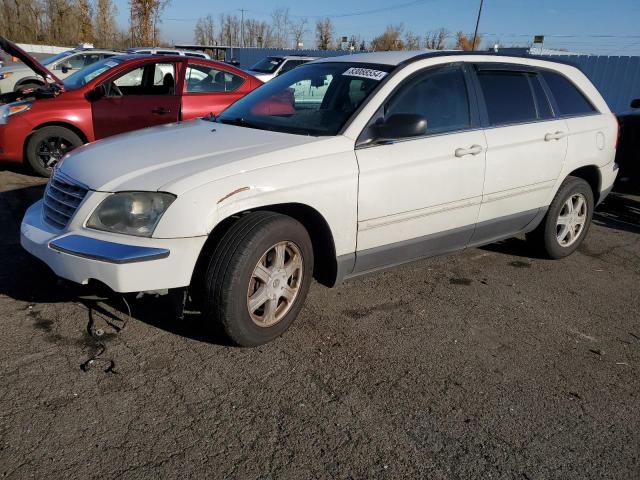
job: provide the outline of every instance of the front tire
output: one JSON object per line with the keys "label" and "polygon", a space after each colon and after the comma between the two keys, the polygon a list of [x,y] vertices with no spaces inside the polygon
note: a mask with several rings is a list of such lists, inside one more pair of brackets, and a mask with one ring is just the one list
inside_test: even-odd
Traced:
{"label": "front tire", "polygon": [[255,212],[244,215],[231,226],[214,249],[205,275],[205,294],[203,312],[207,320],[221,326],[230,340],[240,346],[257,346],[271,341],[285,332],[300,312],[309,289],[313,272],[313,246],[306,230],[296,219],[272,212]]}
{"label": "front tire", "polygon": [[45,177],[49,177],[55,165],[69,152],[75,148],[83,144],[82,139],[74,132],[64,127],[54,126],[49,126],[36,130],[29,138],[26,147],[26,160],[34,172],[39,175]]}
{"label": "front tire", "polygon": [[563,183],[553,200],[543,221],[534,231],[527,235],[527,240],[542,251],[547,257],[555,259],[563,258],[573,253],[584,240],[590,227],[594,208],[594,198],[592,190],[589,184],[581,178],[569,176]]}

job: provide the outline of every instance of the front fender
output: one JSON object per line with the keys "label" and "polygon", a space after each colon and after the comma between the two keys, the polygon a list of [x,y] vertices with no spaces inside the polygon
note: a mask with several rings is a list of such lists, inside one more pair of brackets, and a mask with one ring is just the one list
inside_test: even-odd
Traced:
{"label": "front fender", "polygon": [[153,236],[163,238],[208,235],[224,219],[244,211],[276,205],[295,203],[311,207],[324,217],[331,230],[334,239],[337,256],[355,252],[357,228],[357,195],[358,167],[354,152],[350,151],[262,168],[217,180],[180,195],[164,215]]}

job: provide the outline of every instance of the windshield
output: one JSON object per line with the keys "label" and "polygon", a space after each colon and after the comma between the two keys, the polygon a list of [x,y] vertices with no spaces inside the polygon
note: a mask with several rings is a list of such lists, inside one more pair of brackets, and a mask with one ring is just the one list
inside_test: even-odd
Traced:
{"label": "windshield", "polygon": [[279,57],[267,57],[255,64],[250,70],[255,72],[269,74],[274,73],[284,60],[283,58]]}
{"label": "windshield", "polygon": [[94,63],[87,67],[80,70],[66,78],[63,82],[66,90],[74,90],[82,87],[101,74],[110,69],[118,65],[125,60],[112,57]]}
{"label": "windshield", "polygon": [[346,62],[328,63],[308,63],[277,77],[249,94],[224,111],[217,119],[218,122],[287,133],[318,136],[334,136],[339,132],[350,117],[371,93],[393,67],[388,65],[352,64]]}
{"label": "windshield", "polygon": [[74,52],[72,51],[67,51],[47,58],[40,62],[44,65],[49,65],[54,63],[61,59],[62,59],[68,56]]}

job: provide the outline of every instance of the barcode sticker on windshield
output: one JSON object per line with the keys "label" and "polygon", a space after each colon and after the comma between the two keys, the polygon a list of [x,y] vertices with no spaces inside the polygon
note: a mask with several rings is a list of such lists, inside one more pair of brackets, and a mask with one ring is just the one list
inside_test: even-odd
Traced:
{"label": "barcode sticker on windshield", "polygon": [[370,69],[364,68],[352,67],[343,73],[343,76],[352,76],[371,79],[376,81],[382,80],[386,75],[387,77],[387,72]]}

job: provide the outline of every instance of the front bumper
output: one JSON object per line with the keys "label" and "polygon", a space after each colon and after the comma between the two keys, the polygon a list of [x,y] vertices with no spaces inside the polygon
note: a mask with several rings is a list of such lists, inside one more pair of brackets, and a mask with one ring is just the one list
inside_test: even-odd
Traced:
{"label": "front bumper", "polygon": [[120,293],[161,290],[188,286],[199,255],[207,237],[168,239],[140,238],[82,229],[74,231],[60,232],[42,220],[42,200],[30,207],[25,214],[21,227],[21,245],[29,252],[44,262],[59,276],[77,283],[85,284],[92,280],[97,280],[105,284],[113,290]]}
{"label": "front bumper", "polygon": [[20,162],[23,158],[23,148],[24,142],[27,136],[32,130],[32,126],[18,115],[12,116],[7,124],[0,124],[0,161],[9,161]]}

